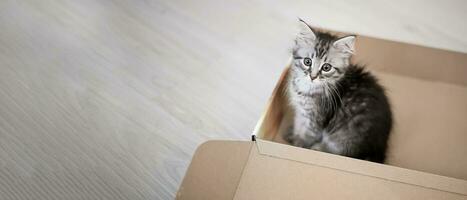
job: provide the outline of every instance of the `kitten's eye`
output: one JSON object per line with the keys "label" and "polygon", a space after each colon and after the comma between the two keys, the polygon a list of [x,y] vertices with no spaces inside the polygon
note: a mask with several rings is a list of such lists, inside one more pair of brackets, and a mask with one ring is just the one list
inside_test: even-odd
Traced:
{"label": "kitten's eye", "polygon": [[329,72],[332,68],[332,65],[328,63],[327,63],[323,64],[323,65],[321,70],[325,72]]}
{"label": "kitten's eye", "polygon": [[307,57],[305,59],[304,57],[303,64],[307,66],[311,66],[312,64],[312,59]]}

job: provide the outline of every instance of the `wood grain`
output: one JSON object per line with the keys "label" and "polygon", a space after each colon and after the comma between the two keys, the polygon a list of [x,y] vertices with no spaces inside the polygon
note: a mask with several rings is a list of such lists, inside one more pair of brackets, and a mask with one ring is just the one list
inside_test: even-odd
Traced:
{"label": "wood grain", "polygon": [[394,1],[386,2],[346,1],[341,3],[324,1],[302,1],[298,2],[253,0],[223,1],[206,0],[194,1],[106,1],[2,0],[0,4],[0,199],[173,199],[195,149],[201,143],[210,139],[248,139],[288,58],[298,16],[308,20],[317,26],[446,49],[467,52],[465,1]]}

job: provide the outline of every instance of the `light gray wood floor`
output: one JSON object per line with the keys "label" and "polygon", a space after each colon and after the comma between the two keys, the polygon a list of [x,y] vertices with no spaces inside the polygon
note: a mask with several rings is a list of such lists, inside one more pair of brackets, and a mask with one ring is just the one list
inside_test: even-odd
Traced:
{"label": "light gray wood floor", "polygon": [[169,0],[165,1],[105,1],[81,0],[77,1],[27,0],[20,1],[2,0],[0,4],[0,199],[173,199],[196,147],[202,142],[212,139],[248,139],[286,61],[296,29],[297,17],[301,17],[321,27],[448,49],[467,52],[467,1],[461,1],[359,1],[298,1],[293,3],[286,1],[247,0],[225,1],[206,0],[190,1]]}

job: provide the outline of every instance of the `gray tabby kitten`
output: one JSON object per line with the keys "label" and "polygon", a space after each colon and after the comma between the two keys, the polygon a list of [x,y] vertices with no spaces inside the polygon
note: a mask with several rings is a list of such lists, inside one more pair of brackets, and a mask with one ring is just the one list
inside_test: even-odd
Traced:
{"label": "gray tabby kitten", "polygon": [[388,138],[392,125],[392,115],[389,103],[384,91],[375,78],[361,66],[350,64],[350,59],[353,53],[356,36],[352,35],[339,38],[331,34],[317,31],[313,29],[302,20],[300,20],[302,28],[295,41],[296,45],[293,49],[293,63],[289,72],[287,92],[290,103],[294,111],[294,123],[288,134],[283,136],[292,145],[340,155],[377,162],[384,162]]}

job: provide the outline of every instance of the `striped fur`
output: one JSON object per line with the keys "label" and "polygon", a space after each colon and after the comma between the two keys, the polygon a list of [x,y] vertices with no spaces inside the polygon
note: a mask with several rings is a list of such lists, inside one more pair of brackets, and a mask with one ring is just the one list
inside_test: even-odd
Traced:
{"label": "striped fur", "polygon": [[[328,33],[316,31],[302,21],[302,30],[296,39],[292,54],[294,58],[293,65],[290,69],[288,80],[287,94],[295,114],[293,126],[285,137],[287,141],[296,146],[378,162],[384,162],[387,142],[392,125],[392,116],[389,103],[383,89],[369,72],[364,72],[363,67],[350,64],[349,60],[354,51],[355,36],[337,37]],[[312,60],[310,67],[304,63],[305,57]]]}

